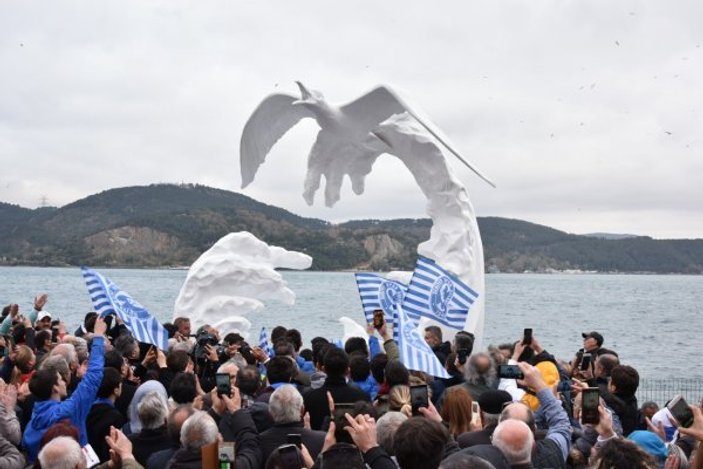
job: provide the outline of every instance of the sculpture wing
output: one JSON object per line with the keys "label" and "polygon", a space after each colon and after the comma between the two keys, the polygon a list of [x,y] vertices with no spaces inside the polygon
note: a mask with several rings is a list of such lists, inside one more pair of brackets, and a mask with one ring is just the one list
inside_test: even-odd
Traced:
{"label": "sculpture wing", "polygon": [[349,317],[344,316],[339,318],[339,322],[342,324],[344,331],[342,340],[344,344],[349,338],[354,337],[359,337],[364,338],[368,343],[368,335],[365,328]]}
{"label": "sculpture wing", "polygon": [[395,114],[406,112],[404,105],[390,89],[384,86],[379,86],[356,100],[341,107],[342,113],[350,118],[354,123],[364,127],[369,131]]}
{"label": "sculpture wing", "polygon": [[455,147],[444,133],[415,105],[411,106],[407,99],[402,98],[393,90],[386,86],[380,86],[367,94],[343,107],[342,110],[350,116],[373,127],[381,123],[393,115],[407,112],[415,118],[421,125],[466,166],[494,188],[495,184],[464,158]]}
{"label": "sculpture wing", "polygon": [[240,159],[242,182],[242,189],[252,182],[259,167],[264,161],[271,148],[288,130],[305,117],[313,117],[313,113],[304,106],[291,105],[297,98],[293,96],[284,94],[273,94],[264,99],[250,117],[245,125],[240,142]]}

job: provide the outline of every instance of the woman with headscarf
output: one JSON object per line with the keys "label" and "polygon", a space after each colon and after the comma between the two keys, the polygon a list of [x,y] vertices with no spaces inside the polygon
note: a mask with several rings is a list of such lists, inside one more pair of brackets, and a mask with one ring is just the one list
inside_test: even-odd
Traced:
{"label": "woman with headscarf", "polygon": [[123,432],[127,435],[139,433],[142,429],[143,425],[139,417],[138,407],[143,398],[148,394],[155,391],[163,401],[164,405],[168,413],[168,396],[165,388],[159,381],[153,380],[149,380],[140,385],[137,389],[131,402],[128,410],[129,422],[126,423],[123,428]]}

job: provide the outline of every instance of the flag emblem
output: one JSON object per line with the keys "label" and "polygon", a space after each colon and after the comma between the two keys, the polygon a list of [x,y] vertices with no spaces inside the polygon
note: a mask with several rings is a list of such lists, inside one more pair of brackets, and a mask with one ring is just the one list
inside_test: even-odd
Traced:
{"label": "flag emblem", "polygon": [[478,293],[473,290],[454,275],[447,271],[430,259],[419,257],[412,278],[402,304],[409,318],[418,323],[421,317],[432,319],[448,327],[463,330],[471,306],[478,297]]}
{"label": "flag emblem", "polygon": [[407,286],[399,282],[386,279],[378,275],[369,273],[356,273],[355,277],[367,324],[373,321],[373,310],[383,309],[386,322],[391,322],[396,305],[401,304],[407,290]]}

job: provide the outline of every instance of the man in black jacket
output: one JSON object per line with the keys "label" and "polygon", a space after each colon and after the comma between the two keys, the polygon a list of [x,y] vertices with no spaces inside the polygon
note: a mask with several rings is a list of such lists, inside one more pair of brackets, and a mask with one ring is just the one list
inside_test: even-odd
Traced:
{"label": "man in black jacket", "polygon": [[360,400],[369,401],[369,395],[358,388],[347,384],[346,377],[349,371],[349,358],[343,350],[333,347],[328,350],[323,359],[323,368],[327,376],[324,385],[317,389],[312,389],[304,394],[304,404],[310,415],[310,422],[312,430],[320,430],[325,416],[330,414],[327,392],[330,392],[335,403],[353,403]]}
{"label": "man in black jacket", "polygon": [[97,392],[96,399],[91,408],[86,420],[86,426],[88,430],[88,440],[101,462],[109,461],[109,448],[104,438],[109,435],[111,426],[117,428],[121,428],[125,421],[124,417],[121,414],[115,407],[115,402],[121,393],[121,376],[119,372],[113,368],[105,367],[100,387]]}
{"label": "man in black jacket", "polygon": [[436,356],[443,365],[446,363],[447,356],[452,352],[451,345],[448,341],[443,342],[442,337],[442,330],[437,326],[427,326],[424,331],[424,337],[425,341],[430,347]]}
{"label": "man in black jacket", "polygon": [[294,386],[288,384],[280,387],[271,394],[268,410],[274,422],[274,426],[260,434],[260,444],[264,462],[278,446],[288,443],[288,434],[298,434],[314,461],[322,449],[325,437],[325,433],[304,428],[303,419],[304,411],[303,398]]}

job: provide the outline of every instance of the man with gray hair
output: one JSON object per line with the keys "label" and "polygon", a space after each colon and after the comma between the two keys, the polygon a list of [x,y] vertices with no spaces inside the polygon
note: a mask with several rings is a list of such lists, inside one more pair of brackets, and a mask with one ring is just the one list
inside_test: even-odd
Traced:
{"label": "man with gray hair", "polygon": [[183,424],[180,437],[181,447],[173,456],[166,466],[171,469],[194,468],[202,468],[202,453],[201,451],[203,447],[217,442],[220,438],[218,431],[218,427],[214,420],[208,413],[201,411],[197,411],[187,419]]}
{"label": "man with gray hair", "polygon": [[527,424],[519,420],[513,419],[508,419],[501,422],[496,428],[493,434],[492,440],[492,444],[502,452],[512,469],[529,469],[533,468],[531,461],[532,451],[534,443],[534,437],[530,428]]}
{"label": "man with gray hair", "polygon": [[384,414],[376,423],[377,442],[388,454],[390,456],[394,456],[394,450],[393,448],[396,431],[400,425],[409,418],[401,412],[393,411],[389,411]]}
{"label": "man with gray hair", "polygon": [[139,419],[142,424],[142,428],[138,433],[127,436],[133,445],[133,453],[137,461],[145,467],[150,455],[154,453],[172,447],[172,442],[167,433],[166,423],[168,412],[167,404],[161,396],[156,392],[149,392],[142,398],[137,407]]}
{"label": "man with gray hair", "polygon": [[146,466],[147,469],[163,469],[176,452],[180,447],[180,432],[185,421],[196,412],[191,404],[183,404],[173,409],[169,414],[167,425],[167,433],[171,441],[171,447],[154,453],[149,456]]}
{"label": "man with gray hair", "polygon": [[38,457],[41,467],[55,469],[82,469],[86,468],[86,461],[79,444],[73,438],[66,436],[60,436],[48,442],[39,453]]}
{"label": "man with gray hair", "polygon": [[[565,462],[571,446],[571,429],[568,416],[561,403],[553,394],[552,389],[548,387],[542,378],[539,369],[524,362],[519,362],[518,365],[524,376],[525,385],[539,398],[540,406],[537,411],[537,415],[526,405],[518,402],[508,405],[501,414],[501,424],[510,420],[518,420],[527,425],[533,435],[536,431],[537,426],[536,421],[540,420],[547,429],[547,435],[535,444],[531,444],[531,467],[540,468],[554,468],[565,467]],[[493,440],[494,445],[496,436],[494,431]]]}
{"label": "man with gray hair", "polygon": [[325,432],[309,430],[304,427],[303,418],[305,411],[303,403],[303,398],[294,385],[284,384],[277,388],[271,395],[268,409],[274,423],[272,427],[260,434],[260,444],[264,461],[268,459],[269,455],[279,446],[287,443],[288,434],[300,435],[301,440],[314,460],[320,452],[324,443]]}

